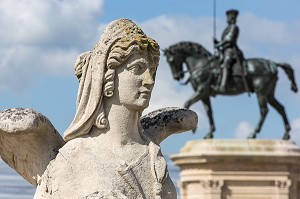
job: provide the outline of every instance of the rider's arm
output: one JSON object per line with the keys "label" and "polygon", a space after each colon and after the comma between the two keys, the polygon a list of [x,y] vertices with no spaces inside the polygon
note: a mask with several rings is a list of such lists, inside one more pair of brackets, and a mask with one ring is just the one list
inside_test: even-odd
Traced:
{"label": "rider's arm", "polygon": [[222,47],[230,43],[234,45],[236,44],[237,39],[239,32],[239,30],[237,26],[235,24],[234,26],[230,26],[230,28],[228,32],[225,36],[222,41],[220,41],[217,45],[216,43],[215,47],[218,48]]}

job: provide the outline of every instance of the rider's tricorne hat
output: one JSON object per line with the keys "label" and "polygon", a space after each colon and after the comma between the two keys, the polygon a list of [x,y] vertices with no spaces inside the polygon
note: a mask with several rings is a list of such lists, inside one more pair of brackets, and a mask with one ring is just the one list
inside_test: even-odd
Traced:
{"label": "rider's tricorne hat", "polygon": [[226,11],[226,15],[230,15],[231,14],[235,16],[237,16],[239,13],[239,11],[234,9],[231,9]]}

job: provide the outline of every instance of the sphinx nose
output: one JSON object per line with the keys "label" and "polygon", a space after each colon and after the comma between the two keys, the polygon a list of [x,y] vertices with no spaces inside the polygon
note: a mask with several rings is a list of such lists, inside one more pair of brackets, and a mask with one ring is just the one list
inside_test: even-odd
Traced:
{"label": "sphinx nose", "polygon": [[154,85],[154,80],[153,75],[148,68],[144,73],[143,80],[143,85],[152,85],[150,86]]}

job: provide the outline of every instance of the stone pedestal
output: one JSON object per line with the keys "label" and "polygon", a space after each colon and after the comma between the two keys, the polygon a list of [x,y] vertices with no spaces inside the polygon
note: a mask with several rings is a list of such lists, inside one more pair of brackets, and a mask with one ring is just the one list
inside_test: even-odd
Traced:
{"label": "stone pedestal", "polygon": [[181,199],[300,199],[300,149],[296,144],[290,141],[274,140],[197,140],[188,142],[181,150],[179,154],[170,157],[176,165],[180,167],[180,180],[179,184]]}

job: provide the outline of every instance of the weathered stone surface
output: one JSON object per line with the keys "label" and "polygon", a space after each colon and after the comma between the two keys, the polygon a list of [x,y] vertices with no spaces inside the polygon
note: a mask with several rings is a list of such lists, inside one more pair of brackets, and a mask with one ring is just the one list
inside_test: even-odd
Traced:
{"label": "weathered stone surface", "polygon": [[300,149],[296,144],[290,141],[274,140],[196,140],[188,142],[181,150],[180,153],[172,156],[171,158],[175,164],[179,166],[181,170],[180,174],[181,178],[180,181],[181,199],[194,199],[198,198],[205,199],[215,198],[222,199],[228,198],[232,199],[249,198],[259,199],[270,198],[295,199],[299,198],[300,194]]}
{"label": "weathered stone surface", "polygon": [[197,126],[198,120],[196,113],[187,109],[174,107],[166,107],[152,112],[147,114],[141,118],[141,124],[144,130],[144,133],[148,135],[155,143],[160,144],[162,140],[163,140],[172,134],[181,132],[188,131],[193,127]]}
{"label": "weathered stone surface", "polygon": [[52,159],[54,159],[59,150],[65,143],[62,138],[47,118],[41,114],[31,109],[16,108],[12,109],[8,109],[0,112],[0,156],[8,165],[14,169],[24,178],[33,185],[37,186],[37,182],[44,172],[47,166]]}
{"label": "weathered stone surface", "polygon": [[[160,190],[163,198],[176,198],[175,191],[167,170],[167,166],[160,150],[159,145],[152,141],[146,132],[152,132],[151,136],[157,135],[160,138],[155,140],[161,140],[159,133],[164,131],[168,136],[173,132],[164,129],[172,129],[174,124],[178,125],[176,132],[185,130],[189,124],[192,129],[196,124],[197,118],[195,113],[189,110],[176,108],[166,109],[147,114],[155,118],[156,124],[152,124],[154,129],[153,131],[145,130],[142,138],[147,142],[141,146],[121,146],[123,151],[119,151],[118,146],[111,142],[107,143],[104,141],[97,140],[92,137],[84,138],[77,138],[70,141],[61,149],[55,160],[50,163],[43,177],[42,182],[38,189],[36,197],[47,198],[64,196],[66,198],[80,198],[98,190],[97,194],[93,194],[86,198],[114,198],[110,193],[122,193],[125,198],[155,198],[153,192],[156,186]],[[169,123],[165,123],[165,128],[159,126],[155,129],[155,125],[164,123],[167,117]],[[187,116],[177,124],[177,118],[181,116]],[[147,115],[142,122],[152,121]],[[181,123],[184,128],[179,128]],[[48,190],[48,195],[43,191]],[[175,117],[170,116],[171,113]],[[118,194],[117,198],[121,198]]]}
{"label": "weathered stone surface", "polygon": [[81,198],[84,199],[129,199],[121,193],[119,192],[113,191],[109,193],[96,192],[88,196]]}

